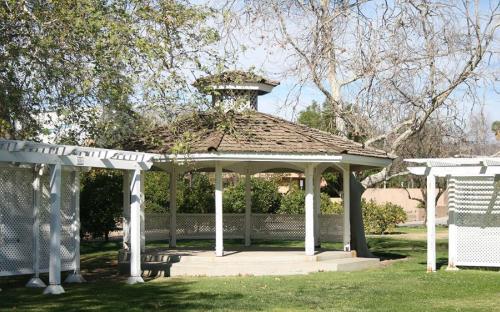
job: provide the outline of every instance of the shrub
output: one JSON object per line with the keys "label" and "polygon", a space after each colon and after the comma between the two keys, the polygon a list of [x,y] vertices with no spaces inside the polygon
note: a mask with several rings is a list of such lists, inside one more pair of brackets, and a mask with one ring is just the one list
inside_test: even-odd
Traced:
{"label": "shrub", "polygon": [[[278,186],[274,181],[258,178],[251,178],[252,196],[252,212],[257,213],[274,213],[279,209],[281,197],[278,191]],[[243,213],[245,210],[245,182],[243,178],[235,185],[226,188],[224,192],[224,212],[233,213]]]}
{"label": "shrub", "polygon": [[[297,187],[292,187],[287,194],[284,195],[281,201],[281,204],[278,213],[287,214],[305,214],[305,192]],[[331,202],[329,195],[325,193],[320,193],[320,209],[322,214],[338,214],[342,213],[343,209],[341,204]]]}
{"label": "shrub", "polygon": [[407,220],[407,216],[402,207],[389,202],[382,204],[378,204],[372,200],[368,202],[362,199],[362,210],[365,229],[366,233],[381,234],[393,231],[396,225]]}

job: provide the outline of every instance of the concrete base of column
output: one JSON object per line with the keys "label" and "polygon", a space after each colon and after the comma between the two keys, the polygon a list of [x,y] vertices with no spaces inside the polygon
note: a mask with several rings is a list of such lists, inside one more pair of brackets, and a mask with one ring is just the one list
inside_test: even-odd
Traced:
{"label": "concrete base of column", "polygon": [[64,282],[67,283],[85,283],[86,281],[80,273],[72,273],[68,275]]}
{"label": "concrete base of column", "polygon": [[461,270],[457,267],[453,265],[448,265],[446,269],[446,271],[458,271]]}
{"label": "concrete base of column", "polygon": [[38,277],[32,277],[27,283],[25,286],[29,288],[44,288],[48,286]]}
{"label": "concrete base of column", "polygon": [[46,287],[43,293],[44,294],[58,295],[61,294],[65,293],[65,292],[64,288],[60,285],[50,285]]}
{"label": "concrete base of column", "polygon": [[132,276],[127,279],[127,283],[129,284],[144,283],[144,281],[142,277],[138,276],[134,277],[135,276]]}

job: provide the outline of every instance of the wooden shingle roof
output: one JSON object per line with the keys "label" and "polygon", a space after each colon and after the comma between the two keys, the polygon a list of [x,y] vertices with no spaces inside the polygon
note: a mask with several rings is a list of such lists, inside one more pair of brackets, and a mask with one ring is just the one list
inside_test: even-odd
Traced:
{"label": "wooden shingle roof", "polygon": [[229,112],[219,118],[207,113],[202,113],[181,119],[174,127],[170,126],[158,128],[154,133],[154,144],[142,142],[142,150],[156,153],[169,154],[178,152],[179,144],[184,145],[187,153],[205,153],[215,151],[225,153],[273,153],[296,154],[323,154],[332,155],[347,154],[392,159],[394,157],[381,150],[370,148],[365,148],[362,144],[322,131],[256,111],[247,111],[242,113]]}

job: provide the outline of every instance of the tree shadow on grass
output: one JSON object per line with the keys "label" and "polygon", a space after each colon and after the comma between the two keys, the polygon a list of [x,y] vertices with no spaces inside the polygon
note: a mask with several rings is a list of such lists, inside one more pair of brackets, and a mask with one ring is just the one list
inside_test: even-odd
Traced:
{"label": "tree shadow on grass", "polygon": [[27,310],[74,311],[99,310],[106,311],[147,311],[151,310],[170,311],[197,310],[210,310],[222,305],[223,302],[242,299],[243,294],[235,291],[221,293],[215,292],[192,292],[190,285],[193,281],[166,280],[160,283],[155,282],[132,285],[128,285],[122,282],[113,282],[101,281],[97,283],[93,282],[77,285],[64,285],[66,294],[58,296],[49,296],[43,295],[40,289],[17,288],[4,290],[2,294],[2,300],[0,304],[0,309],[15,309],[23,311]]}
{"label": "tree shadow on grass", "polygon": [[394,260],[406,258],[413,253],[417,252],[421,252],[426,249],[426,243],[419,241],[408,241],[399,239],[395,239],[387,237],[370,237],[368,240],[368,245],[373,254],[382,260]]}

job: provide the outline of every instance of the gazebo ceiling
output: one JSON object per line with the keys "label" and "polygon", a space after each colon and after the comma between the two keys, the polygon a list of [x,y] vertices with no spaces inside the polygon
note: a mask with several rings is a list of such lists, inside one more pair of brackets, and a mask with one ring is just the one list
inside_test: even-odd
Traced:
{"label": "gazebo ceiling", "polygon": [[184,153],[190,154],[195,153],[208,153],[212,152],[225,153],[260,153],[314,155],[353,155],[373,157],[385,159],[394,159],[394,157],[381,150],[365,147],[361,144],[335,135],[256,111],[234,112],[230,111],[219,116],[209,113],[200,113],[183,118],[174,126],[159,127],[153,134],[154,139],[149,143],[144,140],[140,141],[141,149],[150,152],[165,154]]}

